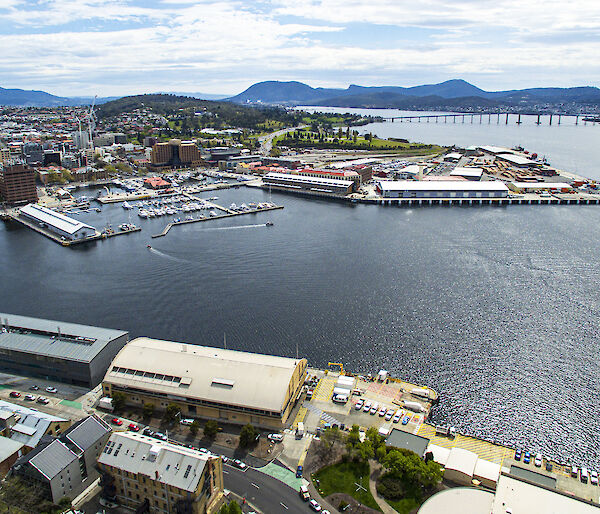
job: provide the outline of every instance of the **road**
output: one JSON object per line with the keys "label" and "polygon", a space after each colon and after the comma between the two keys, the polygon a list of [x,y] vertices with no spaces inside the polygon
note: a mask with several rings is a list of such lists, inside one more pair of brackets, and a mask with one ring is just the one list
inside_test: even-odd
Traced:
{"label": "road", "polygon": [[224,464],[223,468],[225,488],[244,498],[252,504],[263,513],[284,513],[289,514],[310,512],[308,504],[304,502],[296,491],[279,481],[252,468],[248,468],[244,471]]}
{"label": "road", "polygon": [[272,143],[275,138],[288,132],[292,131],[306,127],[306,125],[301,125],[297,126],[280,130],[259,138],[259,141],[261,145],[260,152],[263,155],[269,155],[272,148]]}

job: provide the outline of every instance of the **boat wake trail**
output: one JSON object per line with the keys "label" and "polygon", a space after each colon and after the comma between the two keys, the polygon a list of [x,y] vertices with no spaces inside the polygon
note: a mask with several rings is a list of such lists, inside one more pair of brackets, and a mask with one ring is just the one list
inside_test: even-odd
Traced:
{"label": "boat wake trail", "polygon": [[172,261],[188,264],[194,264],[193,262],[170,255],[154,248],[149,248],[149,251],[154,254]]}

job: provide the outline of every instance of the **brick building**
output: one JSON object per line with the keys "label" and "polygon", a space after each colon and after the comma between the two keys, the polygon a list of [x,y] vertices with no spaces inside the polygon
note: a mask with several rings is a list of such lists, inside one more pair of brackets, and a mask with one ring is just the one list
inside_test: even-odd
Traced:
{"label": "brick building", "polygon": [[34,170],[22,163],[14,162],[11,164],[4,163],[0,168],[0,197],[2,197],[3,201],[10,205],[23,205],[37,202],[38,198],[35,180]]}

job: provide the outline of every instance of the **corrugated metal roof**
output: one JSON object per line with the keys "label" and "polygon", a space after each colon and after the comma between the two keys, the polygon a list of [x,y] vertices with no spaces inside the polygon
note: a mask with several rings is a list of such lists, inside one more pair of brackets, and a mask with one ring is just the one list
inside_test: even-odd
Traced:
{"label": "corrugated metal roof", "polygon": [[164,484],[170,485],[186,491],[193,492],[197,489],[201,477],[207,462],[210,457],[197,451],[168,443],[163,442],[138,434],[123,432],[117,432],[112,434],[97,462],[136,474],[140,473]]}
{"label": "corrugated metal roof", "polygon": [[30,459],[29,462],[45,476],[50,480],[56,476],[75,460],[79,458],[72,452],[59,440],[55,440]]}
{"label": "corrugated metal roof", "polygon": [[[301,362],[307,363],[304,359],[296,359],[238,351],[144,338],[137,338],[129,343],[118,353],[106,375],[104,381],[108,383],[133,387],[151,391],[159,391],[167,394],[274,412],[281,412],[284,406],[294,371]],[[233,381],[233,386],[213,384],[215,378]],[[186,377],[192,379],[188,386],[181,380]]]}
{"label": "corrugated metal roof", "polygon": [[70,218],[52,210],[35,204],[28,204],[20,209],[21,213],[47,224],[69,234],[73,234],[83,228],[95,230],[95,228],[72,218]]}
{"label": "corrugated metal roof", "polygon": [[[0,321],[2,325],[7,324],[11,327],[20,327],[26,329],[21,333],[15,330],[0,332],[0,348],[27,353],[56,357],[85,362],[89,362],[111,341],[128,333],[123,331],[30,317],[4,313],[0,313]],[[63,336],[72,336],[89,339],[86,341],[78,341],[72,338],[63,337],[59,339],[49,334],[56,334],[60,331]],[[32,333],[24,333],[29,330],[47,332],[48,336]]]}
{"label": "corrugated metal roof", "polygon": [[303,175],[296,175],[284,173],[277,173],[269,172],[263,178],[268,179],[281,180],[296,183],[308,183],[316,185],[325,185],[349,187],[353,185],[353,181],[347,180],[334,179],[314,177]]}
{"label": "corrugated metal roof", "polygon": [[107,434],[113,430],[104,422],[94,416],[90,416],[77,425],[69,429],[69,430],[62,435],[71,441],[84,452],[86,450],[95,444]]}
{"label": "corrugated metal roof", "polygon": [[23,444],[19,442],[6,437],[0,436],[0,462],[2,462],[20,450],[23,446]]}
{"label": "corrugated metal roof", "polygon": [[388,181],[382,180],[377,182],[382,190],[393,191],[486,191],[498,191],[507,192],[508,188],[503,182],[497,181],[456,181],[452,180],[446,181]]}

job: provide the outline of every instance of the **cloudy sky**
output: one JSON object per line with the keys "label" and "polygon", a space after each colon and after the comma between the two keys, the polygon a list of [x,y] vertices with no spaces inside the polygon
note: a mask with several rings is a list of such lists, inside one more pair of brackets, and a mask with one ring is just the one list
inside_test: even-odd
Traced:
{"label": "cloudy sky", "polygon": [[261,80],[298,80],[314,86],[345,87],[349,84],[409,86],[460,77],[488,90],[544,86],[600,85],[600,1],[594,0],[273,0],[200,2],[189,0],[0,0],[0,87],[39,89],[61,95],[115,95],[167,91],[234,94]]}

